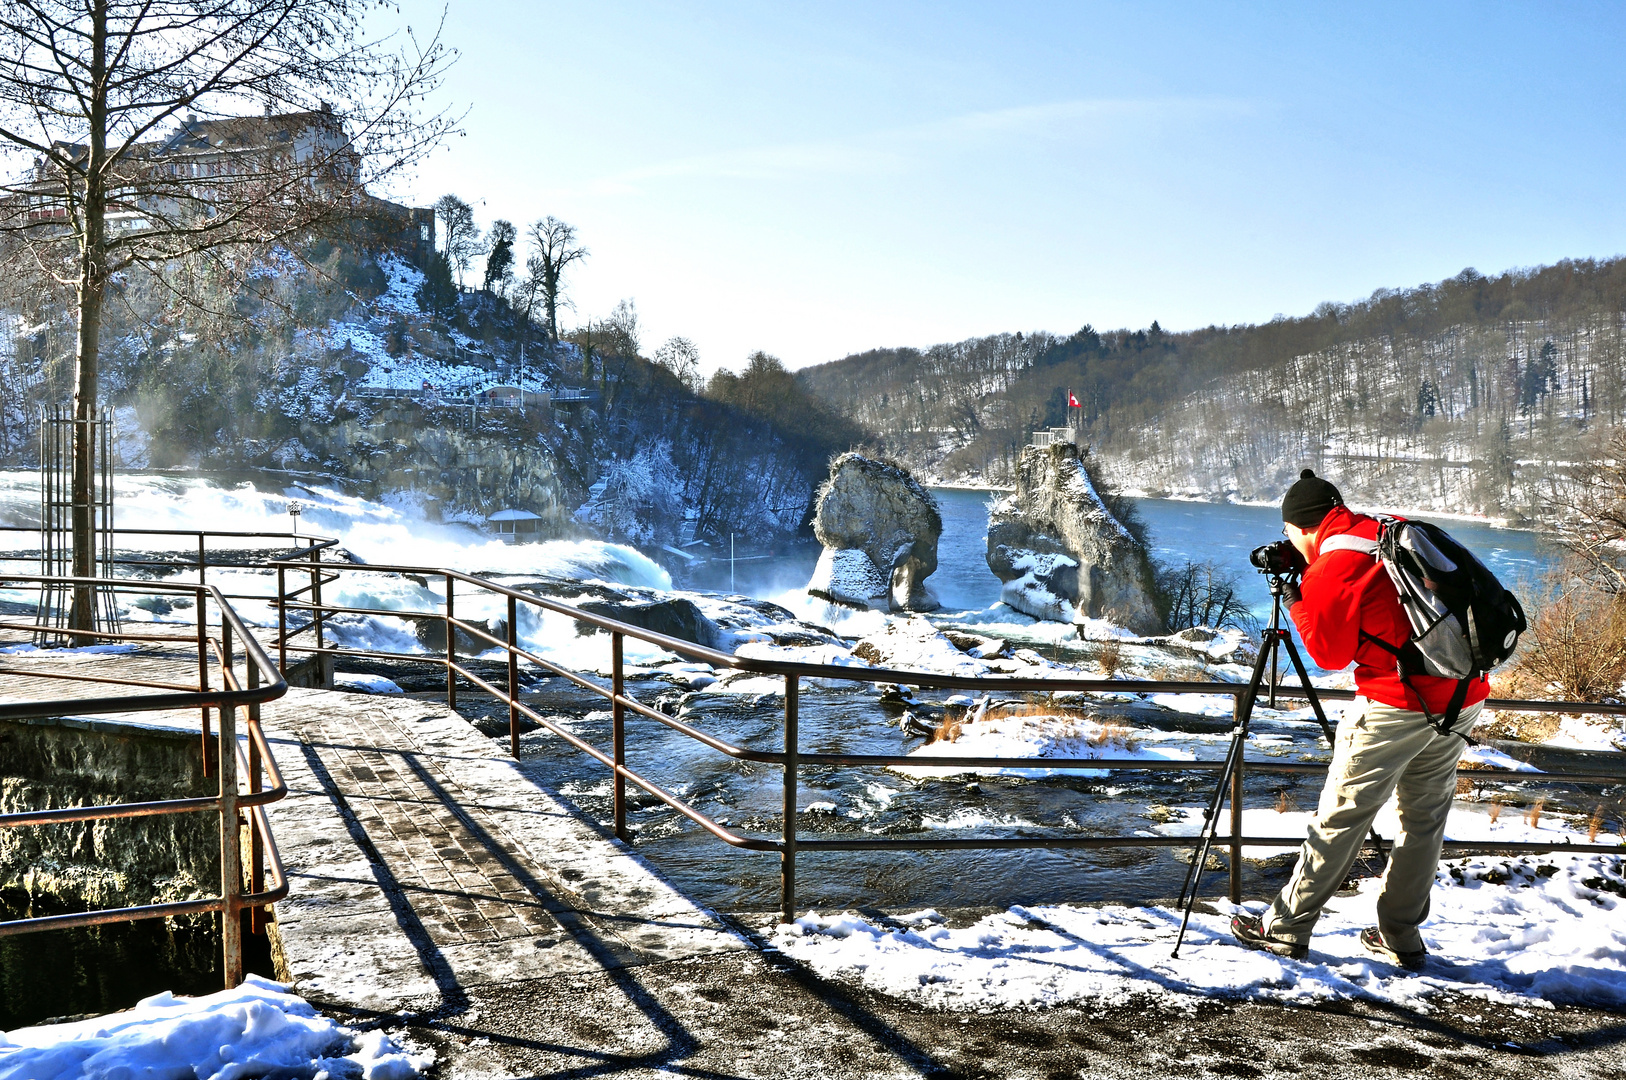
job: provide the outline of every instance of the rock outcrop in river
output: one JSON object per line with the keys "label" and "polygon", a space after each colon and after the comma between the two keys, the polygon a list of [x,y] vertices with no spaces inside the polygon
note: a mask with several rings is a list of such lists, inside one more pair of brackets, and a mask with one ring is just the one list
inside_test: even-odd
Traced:
{"label": "rock outcrop in river", "polygon": [[940,606],[923,582],[937,568],[937,544],[942,532],[942,521],[936,501],[901,465],[848,452],[832,460],[829,477],[818,492],[814,521],[814,532],[824,549],[807,591],[830,602],[886,610],[931,611]]}
{"label": "rock outcrop in river", "polygon": [[1036,618],[1074,623],[1086,618],[1104,619],[1141,635],[1164,632],[1154,601],[1154,571],[1145,547],[1114,517],[1093,486],[1075,444],[1025,448],[1016,469],[1016,490],[991,509],[987,540],[987,565],[1003,583],[1003,602]]}

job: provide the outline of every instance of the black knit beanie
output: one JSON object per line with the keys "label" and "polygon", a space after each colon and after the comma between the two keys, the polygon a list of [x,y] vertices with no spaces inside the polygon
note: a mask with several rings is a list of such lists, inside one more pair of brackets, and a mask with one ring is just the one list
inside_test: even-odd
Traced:
{"label": "black knit beanie", "polygon": [[1341,493],[1333,484],[1315,476],[1313,470],[1306,468],[1301,471],[1300,479],[1292,485],[1283,500],[1282,509],[1283,521],[1305,530],[1314,530],[1332,508],[1344,505]]}

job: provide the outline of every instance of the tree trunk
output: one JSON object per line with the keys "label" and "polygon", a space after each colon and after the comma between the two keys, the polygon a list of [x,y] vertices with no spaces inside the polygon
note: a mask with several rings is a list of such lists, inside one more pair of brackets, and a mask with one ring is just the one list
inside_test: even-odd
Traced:
{"label": "tree trunk", "polygon": [[[82,229],[77,285],[78,323],[75,376],[71,495],[72,574],[86,579],[95,575],[95,421],[97,416],[99,334],[106,281],[105,186],[103,173],[107,152],[106,66],[107,0],[97,0],[93,10],[92,81],[88,155],[85,164]],[[68,623],[72,630],[92,630],[95,622],[95,590],[88,585],[76,585]],[[91,644],[90,637],[75,638],[81,644]]]}

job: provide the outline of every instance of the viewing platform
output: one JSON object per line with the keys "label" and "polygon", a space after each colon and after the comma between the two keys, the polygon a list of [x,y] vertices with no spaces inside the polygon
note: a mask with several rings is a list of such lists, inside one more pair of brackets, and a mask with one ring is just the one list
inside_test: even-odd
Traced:
{"label": "viewing platform", "polygon": [[[1416,1011],[1390,1002],[1342,1001],[1336,1009],[1161,997],[1156,969],[1123,967],[1146,994],[1054,1008],[947,1012],[815,974],[773,947],[774,913],[718,914],[686,897],[609,828],[528,772],[512,739],[484,734],[473,718],[521,712],[561,739],[575,721],[515,678],[522,651],[511,639],[518,603],[567,607],[449,571],[436,571],[468,601],[476,587],[509,600],[506,624],[458,619],[448,607],[419,617],[506,649],[506,663],[456,652],[395,658],[448,670],[447,693],[372,694],[278,685],[262,704],[237,707],[259,731],[275,800],[264,798],[272,882],[286,885],[266,926],[270,971],[329,1014],[357,1029],[381,1028],[437,1053],[434,1076],[983,1077],[1238,1075],[1237,1062],[1257,1062],[1257,1076],[1353,1061],[1369,1076],[1401,1075],[1437,1062],[1517,1077],[1616,1075],[1620,1060],[1618,1014],[1570,1007],[1540,1013],[1498,1001],[1446,998]],[[174,586],[197,592],[206,627],[143,622],[129,641],[76,650],[32,650],[27,630],[1,632],[0,679],[0,704],[58,699],[62,711],[21,722],[138,734],[155,727],[197,738],[198,707],[80,716],[71,701],[122,693],[129,701],[194,685],[238,687],[241,671],[275,678],[278,645],[323,659],[366,652],[323,643],[320,618],[302,624],[313,633],[214,622],[201,586]],[[825,767],[827,755],[797,748],[796,679],[885,677],[954,686],[962,677],[783,664],[787,752],[735,751],[745,760],[784,764],[791,799],[797,768]],[[583,693],[611,694],[612,708],[656,720],[621,677],[623,638],[643,638],[724,666],[777,667],[678,641],[600,615],[578,615],[613,632],[614,678],[571,676]],[[299,570],[280,597],[287,611],[345,614],[356,610],[324,603]],[[756,852],[839,852],[845,842],[798,834],[789,814],[783,844],[756,838]],[[1074,680],[1080,687],[1214,694],[1228,685]],[[325,574],[422,573],[419,569],[320,563]],[[967,927],[989,911],[942,912],[943,927]],[[899,928],[895,915],[860,907],[862,919]],[[1255,772],[1312,767],[1257,761]],[[739,855],[719,845],[717,873]],[[1022,960],[1044,964],[1043,950],[1027,949]],[[1056,956],[1057,978],[1069,977],[1067,959]],[[583,776],[604,767],[583,757]],[[624,776],[642,787],[635,761]],[[787,878],[784,906],[797,914]]]}

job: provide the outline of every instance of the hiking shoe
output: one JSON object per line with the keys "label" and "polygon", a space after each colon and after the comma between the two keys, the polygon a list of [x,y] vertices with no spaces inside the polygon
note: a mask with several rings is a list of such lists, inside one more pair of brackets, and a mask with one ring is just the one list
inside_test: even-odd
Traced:
{"label": "hiking shoe", "polygon": [[1298,960],[1308,957],[1308,944],[1269,937],[1264,932],[1260,917],[1239,912],[1231,918],[1231,929],[1237,942],[1246,947],[1270,952],[1274,954]]}
{"label": "hiking shoe", "polygon": [[1392,948],[1386,943],[1378,927],[1368,927],[1360,933],[1360,941],[1363,947],[1372,954],[1392,964],[1410,970],[1417,970],[1424,966],[1427,956],[1427,949],[1402,952]]}

